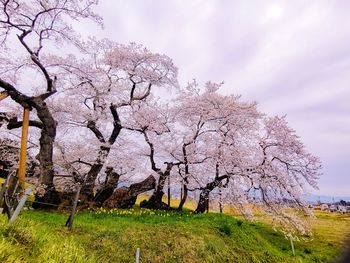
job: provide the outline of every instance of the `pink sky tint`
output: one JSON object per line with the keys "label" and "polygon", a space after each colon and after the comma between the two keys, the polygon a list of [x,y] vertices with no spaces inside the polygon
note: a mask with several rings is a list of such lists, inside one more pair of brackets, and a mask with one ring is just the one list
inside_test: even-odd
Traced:
{"label": "pink sky tint", "polygon": [[350,195],[349,155],[350,156],[350,27],[349,19],[350,1],[233,1],[215,0],[201,1],[197,0],[187,1],[183,0],[173,1],[152,0],[138,1],[134,0],[124,1],[101,1],[97,10],[105,20],[105,29],[102,33],[96,28],[87,24],[78,28],[86,34],[109,38],[122,43],[135,42],[143,44],[154,52],[164,53],[171,57],[179,68],[180,83],[184,84],[195,77],[200,84],[210,80],[218,82],[225,81],[223,93],[242,94],[244,100],[258,101],[260,110],[269,114],[286,115],[290,124],[302,138],[308,149],[323,160],[324,174],[319,183],[320,190],[316,194],[339,195]]}

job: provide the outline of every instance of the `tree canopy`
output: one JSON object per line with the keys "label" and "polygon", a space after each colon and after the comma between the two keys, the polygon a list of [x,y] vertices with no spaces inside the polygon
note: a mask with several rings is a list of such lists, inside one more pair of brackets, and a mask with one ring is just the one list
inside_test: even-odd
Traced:
{"label": "tree canopy", "polygon": [[[257,102],[244,102],[238,94],[223,94],[220,89],[223,84],[208,82],[201,88],[195,80],[182,87],[177,80],[177,68],[168,56],[152,52],[140,44],[132,43],[125,45],[106,39],[82,39],[70,24],[76,20],[89,19],[101,25],[102,20],[92,9],[98,2],[93,0],[75,1],[52,0],[48,1],[25,1],[5,0],[0,2],[0,34],[1,40],[0,89],[10,96],[12,103],[7,102],[3,108],[6,112],[2,113],[0,130],[2,137],[17,141],[22,121],[12,117],[23,107],[32,110],[30,122],[30,140],[34,142],[29,150],[38,161],[40,169],[38,184],[44,187],[47,200],[52,202],[52,193],[57,194],[57,178],[63,174],[72,176],[66,180],[70,185],[82,184],[82,195],[93,202],[96,191],[103,188],[114,171],[114,186],[130,187],[112,200],[122,200],[126,204],[133,204],[136,195],[144,190],[154,189],[149,200],[140,205],[155,208],[169,208],[162,201],[166,180],[181,200],[178,209],[182,209],[187,197],[198,198],[197,213],[204,212],[207,208],[210,200],[217,201],[219,197],[248,216],[253,214],[252,204],[258,204],[261,209],[289,228],[302,232],[306,230],[296,214],[309,212],[303,198],[309,186],[316,188],[321,168],[319,159],[307,151],[297,134],[288,124],[286,116],[269,116],[259,111]],[[100,206],[104,202],[99,194]],[[73,53],[63,52],[64,47]],[[285,209],[292,206],[294,211]],[[11,158],[2,154],[2,158]],[[109,206],[115,204],[109,200]]]}

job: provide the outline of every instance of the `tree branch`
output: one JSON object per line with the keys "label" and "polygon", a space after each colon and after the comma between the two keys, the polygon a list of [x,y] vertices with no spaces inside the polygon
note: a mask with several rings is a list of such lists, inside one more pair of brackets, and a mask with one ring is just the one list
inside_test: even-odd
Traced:
{"label": "tree branch", "polygon": [[91,120],[89,120],[87,124],[87,128],[89,128],[95,135],[98,140],[102,143],[106,143],[105,139],[103,135],[100,131],[96,126],[96,122]]}
{"label": "tree branch", "polygon": [[109,138],[108,142],[112,145],[115,141],[119,134],[122,128],[122,127],[118,112],[117,113],[117,109],[115,105],[111,104],[110,106],[110,110],[112,114],[114,122],[113,123],[114,128],[113,129],[111,136]]}
{"label": "tree branch", "polygon": [[[23,123],[23,121],[17,121],[17,118],[13,118],[9,120],[7,127],[10,130],[22,127]],[[29,126],[35,127],[41,129],[43,128],[43,126],[42,122],[34,120],[30,120],[29,122]]]}

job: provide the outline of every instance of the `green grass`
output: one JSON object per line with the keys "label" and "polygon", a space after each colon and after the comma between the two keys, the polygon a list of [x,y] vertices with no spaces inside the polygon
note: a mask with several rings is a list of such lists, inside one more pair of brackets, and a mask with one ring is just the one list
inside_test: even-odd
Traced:
{"label": "green grass", "polygon": [[183,213],[171,212],[158,212],[137,209],[133,210],[122,210],[90,212],[79,213],[75,218],[73,230],[69,231],[64,226],[68,214],[37,211],[24,211],[13,225],[8,225],[6,216],[0,216],[0,262],[135,262],[135,254],[136,248],[141,248],[141,262],[294,262],[331,262],[340,253],[345,236],[350,232],[349,216],[340,216],[321,214],[314,224],[315,234],[312,240],[295,242],[296,256],[293,257],[289,241],[280,233],[273,231],[271,227],[262,223],[254,223],[227,215],[213,213],[198,215],[187,212]]}

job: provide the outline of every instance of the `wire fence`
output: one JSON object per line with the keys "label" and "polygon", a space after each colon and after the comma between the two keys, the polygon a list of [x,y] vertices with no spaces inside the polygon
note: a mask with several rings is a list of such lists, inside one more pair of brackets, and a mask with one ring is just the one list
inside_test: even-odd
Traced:
{"label": "wire fence", "polygon": [[28,203],[33,204],[40,204],[56,207],[67,208],[71,208],[74,206],[70,205],[70,206],[65,205],[65,206],[60,204],[56,204],[44,202],[38,201],[28,201]]}

